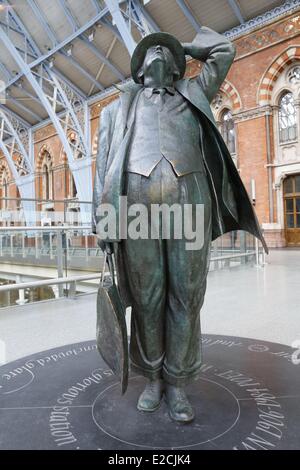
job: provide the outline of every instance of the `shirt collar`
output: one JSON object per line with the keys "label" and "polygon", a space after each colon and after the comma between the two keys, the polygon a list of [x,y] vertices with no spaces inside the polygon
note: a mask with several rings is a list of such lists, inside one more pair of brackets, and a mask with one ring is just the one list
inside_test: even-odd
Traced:
{"label": "shirt collar", "polygon": [[[158,88],[154,88],[146,87],[144,89],[144,93],[147,98],[151,98],[155,90],[159,89]],[[161,87],[167,91],[165,92],[167,92],[172,95],[175,95],[175,89],[176,88],[167,86],[165,87]]]}

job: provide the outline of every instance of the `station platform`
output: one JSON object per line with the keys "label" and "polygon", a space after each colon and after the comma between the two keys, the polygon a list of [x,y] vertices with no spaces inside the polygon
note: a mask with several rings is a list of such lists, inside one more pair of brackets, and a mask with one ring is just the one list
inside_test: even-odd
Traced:
{"label": "station platform", "polygon": [[[289,345],[300,338],[299,306],[298,299],[300,276],[300,250],[284,249],[286,250],[272,250],[266,259],[267,263],[263,268],[247,265],[221,270],[211,271],[208,276],[207,293],[201,315],[202,332],[206,334],[217,334],[242,337],[249,337]],[[5,308],[0,311],[0,340],[6,344],[5,362],[9,362],[36,352],[68,344],[95,339],[96,307],[96,294],[86,294],[73,299],[61,299]]]}

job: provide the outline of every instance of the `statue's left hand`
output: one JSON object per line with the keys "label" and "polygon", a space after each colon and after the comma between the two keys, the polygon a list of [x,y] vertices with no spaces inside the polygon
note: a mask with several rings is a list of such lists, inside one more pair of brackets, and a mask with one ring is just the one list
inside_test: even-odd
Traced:
{"label": "statue's left hand", "polygon": [[184,49],[185,55],[188,55],[195,59],[202,61],[205,61],[207,57],[207,52],[198,44],[200,43],[195,43],[193,40],[193,43],[182,43],[182,45]]}
{"label": "statue's left hand", "polygon": [[[194,55],[196,52],[196,46],[191,43],[182,43],[182,45],[184,49],[185,55],[191,55],[189,56],[194,57]],[[199,53],[199,46],[197,49],[197,53]]]}
{"label": "statue's left hand", "polygon": [[185,55],[190,55],[190,53],[191,43],[182,43],[182,47],[184,48]]}

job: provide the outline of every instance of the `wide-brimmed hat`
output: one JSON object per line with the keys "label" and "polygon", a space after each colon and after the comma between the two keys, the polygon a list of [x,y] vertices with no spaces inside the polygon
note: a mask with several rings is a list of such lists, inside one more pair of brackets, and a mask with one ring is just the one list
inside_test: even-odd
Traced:
{"label": "wide-brimmed hat", "polygon": [[183,78],[185,72],[186,66],[186,62],[184,49],[180,42],[173,36],[171,34],[163,32],[156,32],[158,33],[153,33],[146,36],[138,43],[133,53],[131,60],[131,71],[133,79],[136,83],[140,83],[138,77],[138,73],[142,65],[143,65],[144,59],[148,49],[156,45],[159,45],[167,47],[173,55],[180,74],[179,79]]}

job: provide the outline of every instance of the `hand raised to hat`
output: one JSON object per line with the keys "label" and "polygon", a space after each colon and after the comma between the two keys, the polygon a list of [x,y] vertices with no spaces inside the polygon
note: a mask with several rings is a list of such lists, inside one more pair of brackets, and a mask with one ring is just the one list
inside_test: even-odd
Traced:
{"label": "hand raised to hat", "polygon": [[185,55],[189,55],[192,56],[192,50],[193,48],[192,43],[182,43],[182,47],[184,48]]}
{"label": "hand raised to hat", "polygon": [[[182,46],[186,55],[190,55],[194,59],[204,62],[210,57],[217,63],[220,63],[221,69],[223,69],[223,64],[227,63],[227,61],[232,62],[235,55],[235,45],[223,35],[216,32],[207,27],[201,26],[200,30],[191,43],[182,43]],[[224,68],[223,74],[226,75]]]}
{"label": "hand raised to hat", "polygon": [[196,45],[193,40],[193,42],[191,43],[182,43],[182,45],[184,49],[185,55],[188,55],[195,59],[204,61],[207,57],[207,55],[203,47],[203,51],[201,51],[201,48],[198,43]]}

